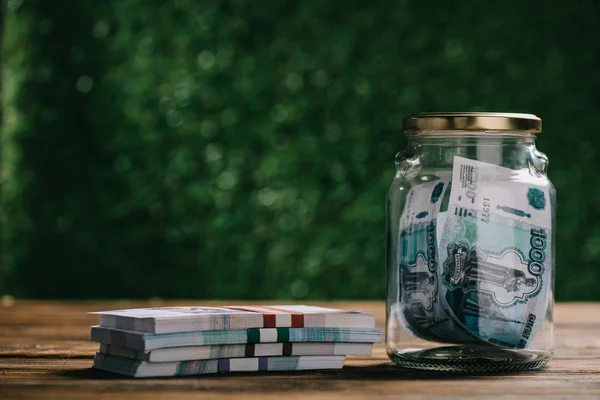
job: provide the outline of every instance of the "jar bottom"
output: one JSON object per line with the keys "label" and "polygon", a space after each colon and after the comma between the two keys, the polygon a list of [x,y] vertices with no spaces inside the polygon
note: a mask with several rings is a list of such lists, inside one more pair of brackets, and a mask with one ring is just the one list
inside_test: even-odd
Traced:
{"label": "jar bottom", "polygon": [[412,369],[457,372],[487,372],[520,371],[537,369],[543,367],[552,357],[553,353],[527,350],[512,350],[483,346],[474,346],[449,346],[424,349],[416,349],[398,350],[389,354],[390,359],[399,366]]}

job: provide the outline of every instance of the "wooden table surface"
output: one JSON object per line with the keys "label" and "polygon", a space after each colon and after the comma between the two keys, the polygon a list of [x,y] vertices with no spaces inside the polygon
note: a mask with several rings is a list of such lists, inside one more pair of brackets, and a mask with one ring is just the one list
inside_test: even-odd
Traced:
{"label": "wooden table surface", "polygon": [[[250,373],[157,379],[131,379],[91,369],[92,361],[98,345],[89,341],[89,326],[97,323],[97,316],[85,314],[89,311],[149,306],[181,304],[192,305],[217,303],[197,302],[161,302],[157,300],[149,302],[116,301],[110,302],[64,302],[14,301],[5,298],[0,307],[0,400],[16,398],[57,399],[107,398],[114,399],[148,399],[153,398],[176,399],[226,399],[237,396],[247,399],[283,399],[290,400],[298,398],[331,399],[385,398],[432,399],[447,395],[451,398],[471,397],[488,399],[575,398],[600,399],[600,304],[581,303],[559,304],[556,308],[556,356],[544,369],[537,371],[492,375],[452,375],[429,372],[417,372],[397,368],[387,358],[383,344],[375,346],[373,358],[349,357],[343,370],[333,371],[290,373]],[[319,303],[319,305],[349,309],[358,309],[376,314],[378,328],[383,328],[385,315],[383,303],[375,302],[338,303]]]}

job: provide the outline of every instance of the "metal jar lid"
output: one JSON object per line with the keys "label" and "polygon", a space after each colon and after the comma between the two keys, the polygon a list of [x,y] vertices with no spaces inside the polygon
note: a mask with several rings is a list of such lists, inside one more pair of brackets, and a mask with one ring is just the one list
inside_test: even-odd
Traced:
{"label": "metal jar lid", "polygon": [[408,115],[403,121],[403,130],[407,133],[421,133],[431,131],[476,131],[505,132],[520,132],[537,133],[541,132],[541,119],[533,114],[507,113],[477,112],[445,112],[443,113],[421,113]]}

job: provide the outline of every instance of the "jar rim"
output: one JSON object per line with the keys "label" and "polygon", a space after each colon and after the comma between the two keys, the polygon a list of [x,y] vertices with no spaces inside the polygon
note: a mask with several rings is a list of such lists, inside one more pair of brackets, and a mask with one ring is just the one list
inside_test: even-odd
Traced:
{"label": "jar rim", "polygon": [[487,112],[430,112],[426,113],[417,113],[406,116],[403,120],[403,129],[406,134],[417,134],[435,131],[442,133],[452,133],[458,131],[469,133],[484,133],[488,134],[508,132],[519,133],[541,133],[541,119],[534,114]]}

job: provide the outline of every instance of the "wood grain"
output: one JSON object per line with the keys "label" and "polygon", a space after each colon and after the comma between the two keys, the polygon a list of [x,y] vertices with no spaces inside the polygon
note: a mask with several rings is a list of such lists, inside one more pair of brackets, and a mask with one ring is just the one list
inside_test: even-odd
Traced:
{"label": "wood grain", "polygon": [[[90,368],[98,345],[89,341],[89,326],[97,323],[97,317],[86,312],[110,309],[178,304],[195,305],[216,305],[218,302],[167,302],[153,300],[149,301],[75,302],[5,301],[0,307],[0,399],[5,400],[16,398],[57,399],[107,398],[112,399],[223,399],[239,396],[248,399],[323,399],[395,398],[422,399],[475,397],[489,399],[562,398],[600,399],[600,305],[587,303],[559,304],[556,308],[556,356],[545,369],[531,372],[489,375],[453,375],[405,370],[395,367],[387,358],[383,344],[377,345],[371,358],[350,357],[342,371],[243,374],[157,379],[129,379]],[[377,302],[331,302],[314,304],[349,309],[359,309],[376,314],[377,327],[383,328],[385,316],[384,304]]]}

